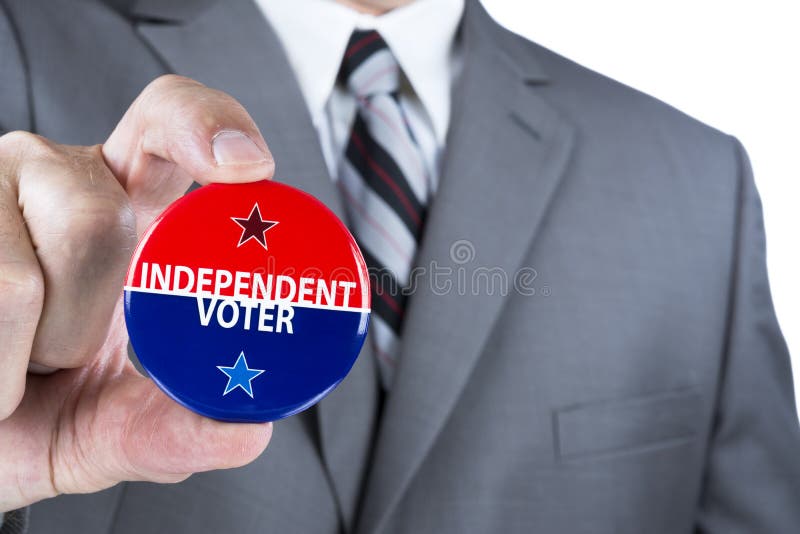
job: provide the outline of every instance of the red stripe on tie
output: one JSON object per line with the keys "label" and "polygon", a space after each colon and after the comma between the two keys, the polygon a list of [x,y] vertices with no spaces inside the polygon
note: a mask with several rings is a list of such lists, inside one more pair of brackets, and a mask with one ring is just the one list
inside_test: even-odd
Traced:
{"label": "red stripe on tie", "polygon": [[345,56],[347,58],[349,58],[356,53],[365,46],[378,39],[379,35],[377,32],[373,32],[368,35],[364,37],[360,40],[352,44],[347,50]]}
{"label": "red stripe on tie", "polygon": [[396,313],[401,319],[403,315],[403,311],[399,304],[385,291],[382,290],[379,295],[390,307]]}
{"label": "red stripe on tie", "polygon": [[410,262],[411,259],[403,248],[385,228],[377,221],[369,215],[363,206],[347,189],[339,180],[336,181],[337,185],[342,192],[359,212],[366,222],[378,231],[382,236],[392,247],[406,262]]}
{"label": "red stripe on tie", "polygon": [[415,223],[419,227],[421,224],[421,220],[407,197],[395,182],[388,174],[385,170],[380,167],[369,154],[366,149],[358,134],[353,130],[351,137],[359,151],[366,160],[370,167],[393,191]]}
{"label": "red stripe on tie", "polygon": [[420,160],[420,156],[414,152],[414,147],[411,143],[408,135],[404,135],[403,131],[398,129],[397,125],[385,113],[375,106],[366,98],[359,98],[359,102],[369,111],[374,115],[380,119],[397,135],[397,139],[401,141],[408,154],[409,158],[415,163],[418,170],[422,176],[429,191],[433,189],[432,181],[428,172],[424,167]]}

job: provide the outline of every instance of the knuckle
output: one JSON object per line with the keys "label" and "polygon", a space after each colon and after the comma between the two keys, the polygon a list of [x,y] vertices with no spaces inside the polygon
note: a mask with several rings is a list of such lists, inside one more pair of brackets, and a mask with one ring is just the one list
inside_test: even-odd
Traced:
{"label": "knuckle", "polygon": [[71,153],[69,165],[75,174],[80,175],[78,183],[71,191],[69,202],[64,203],[63,229],[66,236],[72,240],[85,241],[88,246],[99,245],[103,246],[114,244],[128,248],[136,239],[136,218],[134,210],[127,195],[106,166],[102,162],[101,148],[97,146],[80,149]]}
{"label": "knuckle", "polygon": [[22,156],[28,154],[36,155],[49,154],[54,151],[54,144],[42,136],[21,130],[12,131],[0,136],[0,154],[6,156],[14,154]]}
{"label": "knuckle", "polygon": [[174,113],[172,122],[175,129],[180,130],[184,135],[188,135],[194,142],[200,143],[204,141],[212,130],[216,128],[219,123],[219,119],[214,114],[209,112],[208,98],[200,99],[186,99],[176,102],[173,108]]}
{"label": "knuckle", "polygon": [[156,78],[145,87],[141,94],[141,98],[145,100],[161,97],[166,94],[169,94],[177,90],[193,87],[193,88],[204,87],[201,83],[184,76],[173,74],[165,74]]}
{"label": "knuckle", "polygon": [[228,114],[232,109],[239,113],[244,112],[244,108],[235,98],[221,90],[210,88],[195,80],[187,77],[173,74],[166,74],[155,79],[143,90],[139,104],[148,108],[168,113],[171,122],[183,124],[214,126],[220,119],[208,113],[209,109],[225,109]]}
{"label": "knuckle", "polygon": [[44,280],[40,269],[36,266],[27,265],[19,262],[0,265],[0,294],[5,305],[19,311],[32,309],[38,312],[41,308],[44,296]]}
{"label": "knuckle", "polygon": [[[97,251],[97,245],[105,246],[113,241],[129,249],[136,238],[136,217],[127,194],[105,164],[102,155],[100,146],[86,147],[57,146],[49,157],[38,160],[30,179],[39,181],[42,186],[34,191],[47,191],[50,196],[59,195],[62,200],[51,213],[51,219],[58,222],[57,226],[50,224],[37,225],[38,239],[46,252],[50,252],[54,246],[66,254],[66,258],[77,259],[83,251]],[[53,180],[53,176],[60,176],[59,180]]]}
{"label": "knuckle", "polygon": [[[168,126],[169,131],[201,135],[200,130],[204,130],[211,126],[217,119],[211,117],[207,111],[210,102],[214,101],[214,96],[217,92],[190,78],[172,74],[167,74],[159,77],[152,81],[143,91],[132,107],[137,115],[150,118]],[[166,141],[162,138],[160,142]]]}
{"label": "knuckle", "polygon": [[64,229],[67,236],[73,240],[85,244],[91,250],[111,250],[118,249],[125,250],[131,248],[136,239],[136,223],[134,211],[126,197],[122,194],[111,193],[100,195],[87,195],[73,202],[70,209],[75,215],[66,219]]}

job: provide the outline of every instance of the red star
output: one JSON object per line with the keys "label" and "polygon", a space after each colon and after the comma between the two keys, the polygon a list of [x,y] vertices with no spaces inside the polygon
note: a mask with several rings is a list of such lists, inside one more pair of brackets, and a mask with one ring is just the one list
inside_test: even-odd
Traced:
{"label": "red star", "polygon": [[267,245],[265,236],[265,232],[279,223],[276,221],[270,221],[262,219],[258,204],[256,202],[247,218],[240,218],[232,217],[231,219],[239,225],[243,230],[237,246],[241,246],[249,240],[254,239],[267,251]]}

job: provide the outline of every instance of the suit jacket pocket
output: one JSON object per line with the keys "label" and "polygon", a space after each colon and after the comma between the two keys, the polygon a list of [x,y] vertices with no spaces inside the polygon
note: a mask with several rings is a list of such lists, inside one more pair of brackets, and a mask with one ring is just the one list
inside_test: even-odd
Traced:
{"label": "suit jacket pocket", "polygon": [[684,443],[692,440],[697,432],[702,403],[701,393],[693,387],[649,395],[574,405],[556,410],[554,414],[554,427],[557,453],[560,461],[571,461],[600,456],[612,456],[650,450]]}

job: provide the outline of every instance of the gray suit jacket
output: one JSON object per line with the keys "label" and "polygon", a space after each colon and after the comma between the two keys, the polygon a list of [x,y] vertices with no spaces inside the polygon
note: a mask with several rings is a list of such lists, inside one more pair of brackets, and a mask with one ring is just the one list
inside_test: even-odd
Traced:
{"label": "gray suit jacket", "polygon": [[[800,441],[787,351],[774,316],[765,270],[762,216],[747,159],[738,142],[649,97],[588,70],[502,29],[470,0],[460,33],[466,55],[462,77],[456,87],[442,180],[431,211],[419,258],[423,271],[408,310],[395,385],[381,409],[372,354],[367,346],[347,380],[316,408],[277,424],[269,451],[246,468],[197,475],[178,485],[126,483],[95,495],[61,497],[31,507],[30,532],[103,533],[335,532],[380,533],[511,532],[564,533],[786,533],[800,530]],[[145,0],[102,4],[94,0],[4,0],[0,27],[0,123],[4,129],[29,129],[63,143],[102,143],[135,95],[153,78],[167,71],[188,75],[239,98],[258,123],[277,160],[277,178],[313,193],[339,214],[343,212],[298,87],[277,38],[251,0]]]}

